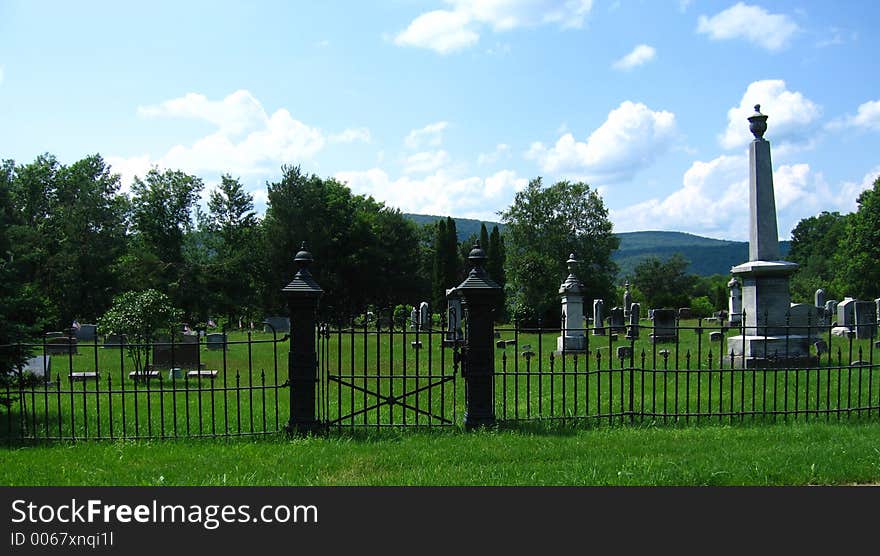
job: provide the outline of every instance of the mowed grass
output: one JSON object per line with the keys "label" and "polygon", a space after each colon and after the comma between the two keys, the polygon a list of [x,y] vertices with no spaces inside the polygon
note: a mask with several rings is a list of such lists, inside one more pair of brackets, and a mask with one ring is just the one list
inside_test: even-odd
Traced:
{"label": "mowed grass", "polygon": [[64,443],[0,449],[0,484],[9,486],[30,485],[576,485],[839,485],[880,483],[880,423],[798,424],[680,427],[625,427],[590,429],[544,426],[465,433],[457,431],[386,431],[368,434],[335,434],[324,437],[288,437],[282,434],[266,438]]}

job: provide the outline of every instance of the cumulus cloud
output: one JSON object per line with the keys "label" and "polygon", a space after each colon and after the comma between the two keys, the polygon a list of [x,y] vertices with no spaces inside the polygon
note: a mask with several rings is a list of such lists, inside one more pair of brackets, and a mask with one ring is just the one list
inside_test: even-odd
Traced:
{"label": "cumulus cloud", "polygon": [[453,214],[460,217],[488,220],[497,218],[497,211],[509,205],[516,191],[522,190],[527,185],[528,179],[518,177],[512,170],[502,170],[486,177],[457,175],[445,169],[440,169],[424,177],[402,176],[393,180],[381,167],[363,171],[338,172],[335,179],[347,184],[355,193],[370,195],[379,200],[393,200],[393,205],[405,212],[445,215]]}
{"label": "cumulus cloud", "polygon": [[510,157],[510,149],[509,145],[503,143],[499,143],[492,152],[479,154],[477,160],[478,165],[482,165],[495,164],[501,157]]}
{"label": "cumulus cloud", "polygon": [[404,169],[404,173],[408,174],[417,173],[426,173],[431,172],[443,166],[449,162],[449,156],[447,152],[443,150],[437,151],[425,151],[416,153],[407,157],[405,161]]}
{"label": "cumulus cloud", "polygon": [[876,130],[880,131],[880,100],[866,102],[860,105],[857,110],[857,114],[837,119],[828,124],[829,129],[858,128],[869,130]]}
{"label": "cumulus cloud", "polygon": [[410,46],[430,49],[442,54],[458,51],[475,45],[479,40],[483,27],[487,27],[494,32],[503,32],[522,27],[528,27],[546,24],[555,24],[562,28],[580,28],[592,7],[592,0],[446,0],[451,9],[429,11],[418,16],[402,31],[394,37],[394,43],[400,46]]}
{"label": "cumulus cloud", "polygon": [[0,83],[1,85],[4,79],[4,67],[2,66],[0,66]]}
{"label": "cumulus cloud", "polygon": [[648,45],[640,44],[635,47],[631,52],[614,62],[613,67],[619,70],[629,70],[649,62],[655,58],[656,52],[654,48]]}
{"label": "cumulus cloud", "polygon": [[667,111],[654,111],[642,103],[624,101],[621,105],[610,112],[605,122],[590,135],[585,142],[577,141],[571,133],[566,133],[551,147],[546,147],[541,143],[533,143],[526,156],[537,161],[544,172],[553,173],[582,173],[594,180],[606,182],[621,181],[632,177],[636,171],[652,164],[657,156],[669,149],[676,134],[675,114]]}
{"label": "cumulus cloud", "polygon": [[247,90],[238,90],[220,100],[212,100],[201,94],[191,93],[153,105],[138,107],[138,114],[146,118],[189,118],[209,122],[217,129],[189,144],[176,144],[159,156],[140,155],[130,158],[112,157],[108,158],[122,174],[124,183],[128,185],[133,175],[143,175],[152,164],[162,168],[174,168],[194,173],[207,172],[228,172],[240,175],[267,173],[285,163],[311,159],[329,143],[370,142],[370,131],[365,128],[352,128],[328,134],[293,117],[287,109],[281,108],[269,114],[258,100]]}
{"label": "cumulus cloud", "polygon": [[[682,186],[664,198],[655,198],[617,209],[611,208],[610,213],[616,231],[632,231],[654,229],[678,230],[717,238],[747,241],[749,234],[749,206],[748,155],[722,155],[710,161],[695,161],[683,175]],[[880,166],[874,169],[859,182],[846,182],[833,187],[827,183],[822,174],[815,171],[806,162],[779,166],[774,171],[774,190],[780,239],[785,239],[800,220],[824,210],[850,212],[855,209],[855,200],[859,192],[869,187],[880,171]]]}
{"label": "cumulus cloud", "polygon": [[792,143],[808,141],[811,129],[821,114],[821,110],[819,106],[799,92],[788,90],[784,80],[764,80],[751,83],[747,88],[738,106],[732,107],[728,112],[728,127],[719,139],[720,144],[727,149],[736,148],[746,145],[753,139],[747,119],[754,113],[754,105],[760,104],[762,113],[768,115],[768,129],[766,137],[784,140]]}
{"label": "cumulus cloud", "polygon": [[429,124],[424,127],[410,131],[404,140],[405,145],[411,149],[417,149],[423,146],[438,146],[442,144],[443,137],[443,133],[449,125],[447,121],[441,121]]}
{"label": "cumulus cloud", "polygon": [[745,4],[740,2],[711,17],[700,15],[698,19],[697,33],[708,35],[713,40],[743,39],[769,51],[777,51],[786,47],[794,36],[800,31],[799,26],[786,14],[771,14],[761,7]]}

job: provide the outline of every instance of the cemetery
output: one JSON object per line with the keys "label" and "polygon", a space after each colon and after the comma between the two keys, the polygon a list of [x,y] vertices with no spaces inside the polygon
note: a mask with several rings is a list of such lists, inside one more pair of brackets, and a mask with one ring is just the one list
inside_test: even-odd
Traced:
{"label": "cemetery", "polygon": [[77,324],[69,330],[46,333],[35,341],[2,346],[9,354],[30,354],[16,370],[18,380],[4,383],[0,431],[11,442],[307,435],[392,429],[479,429],[553,423],[583,428],[751,423],[869,421],[880,415],[880,374],[877,370],[879,300],[829,300],[820,287],[810,303],[792,303],[789,284],[799,265],[780,259],[769,145],[763,138],[767,118],[757,105],[749,120],[754,139],[750,146],[750,259],[732,268],[723,311],[699,318],[694,307],[653,305],[627,280],[615,297],[596,297],[575,251],[564,262],[567,274],[552,275],[558,321],[499,319],[503,288],[488,271],[490,258],[478,239],[469,250],[463,281],[441,289],[441,300],[401,299],[387,307],[371,306],[360,315],[325,319],[318,307],[335,302],[310,269],[321,266],[304,242],[293,259],[296,267],[292,280],[279,290],[289,314],[267,314],[256,327],[171,325],[166,328],[128,334],[102,324]]}

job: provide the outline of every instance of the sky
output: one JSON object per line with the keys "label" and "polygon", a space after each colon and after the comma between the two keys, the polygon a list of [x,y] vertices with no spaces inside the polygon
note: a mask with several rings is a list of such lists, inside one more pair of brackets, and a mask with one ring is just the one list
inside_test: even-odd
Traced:
{"label": "sky", "polygon": [[544,0],[410,0],[244,1],[59,2],[0,0],[0,158],[26,164],[47,151],[66,164],[98,152],[121,175],[124,190],[151,167],[185,170],[205,180],[205,199],[225,172],[240,179],[264,212],[268,183],[280,180],[283,165],[299,165],[305,172],[339,179],[353,190],[403,211],[495,221],[531,179],[584,181],[600,192],[616,231],[671,230],[730,240],[748,240],[748,118],[757,103],[769,118],[765,138],[771,142],[780,239],[787,239],[799,220],[826,211],[852,212],[859,192],[880,176],[880,42],[874,29],[880,18],[880,3],[874,1]]}

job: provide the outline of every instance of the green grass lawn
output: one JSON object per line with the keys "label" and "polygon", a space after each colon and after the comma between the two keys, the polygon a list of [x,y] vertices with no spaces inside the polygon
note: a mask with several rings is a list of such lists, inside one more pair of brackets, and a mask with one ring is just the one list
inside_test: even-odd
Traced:
{"label": "green grass lawn", "polygon": [[539,485],[839,485],[880,483],[880,423],[797,424],[679,427],[614,427],[583,429],[539,425],[512,430],[463,433],[456,431],[386,431],[369,434],[334,434],[327,437],[289,438],[281,435],[260,439],[133,441],[64,443],[0,449],[0,485]]}

